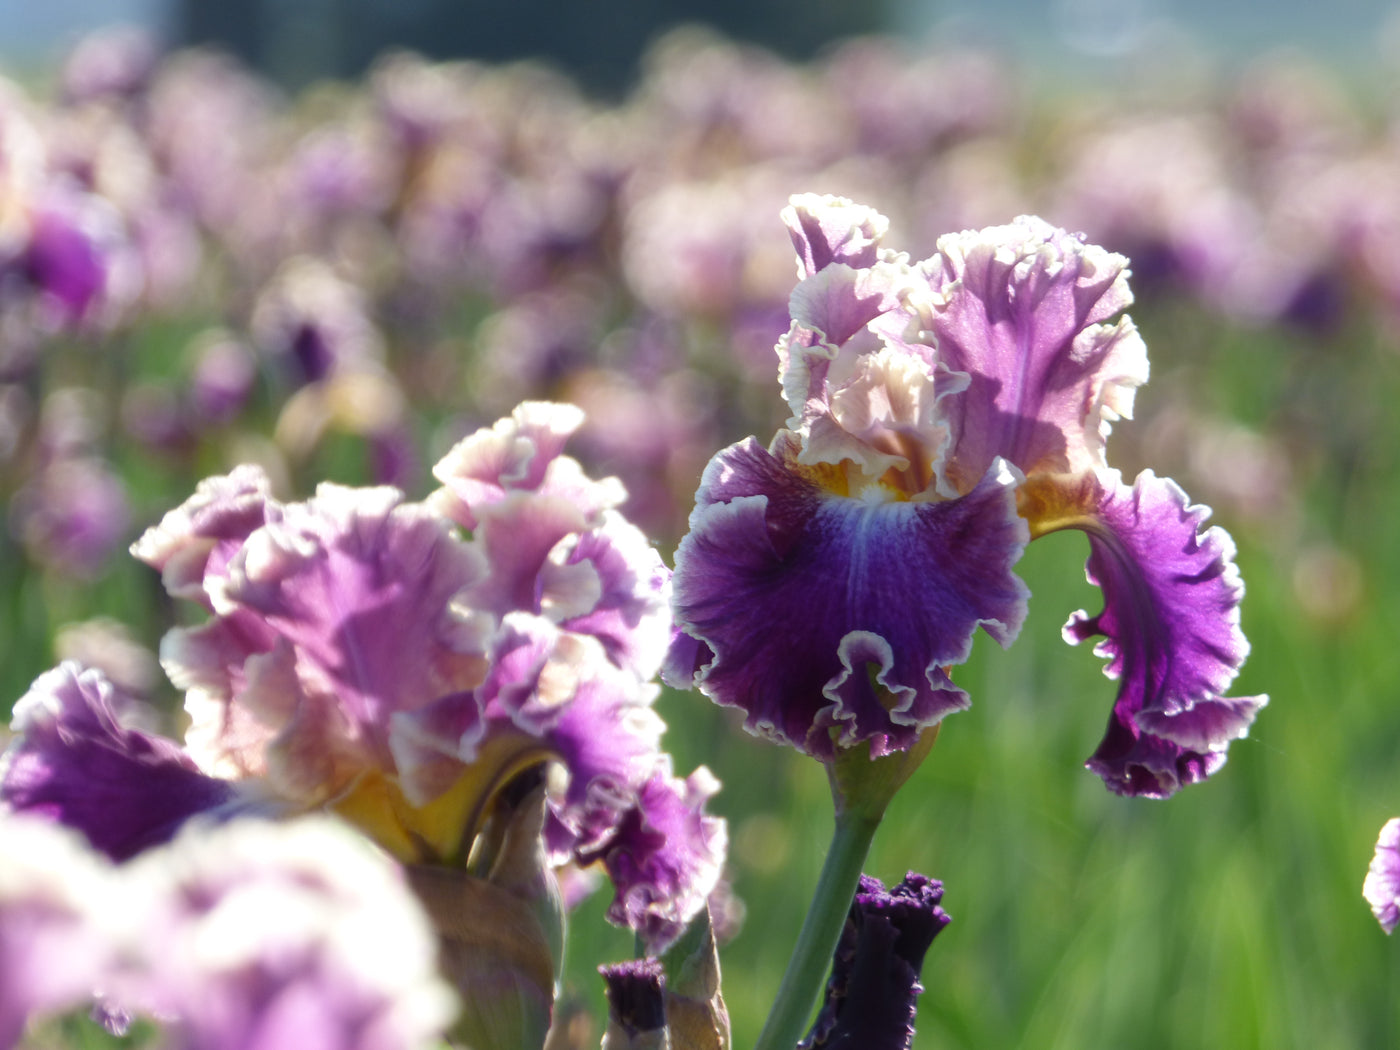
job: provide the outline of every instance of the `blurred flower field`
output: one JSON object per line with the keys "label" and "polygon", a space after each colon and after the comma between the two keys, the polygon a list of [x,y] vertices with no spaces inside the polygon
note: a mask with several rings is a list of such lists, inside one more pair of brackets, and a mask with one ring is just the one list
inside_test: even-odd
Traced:
{"label": "blurred flower field", "polygon": [[[925,963],[916,1048],[1376,1048],[1400,1043],[1400,961],[1360,893],[1379,827],[1400,809],[1400,543],[1400,215],[1400,108],[1297,56],[1279,56],[1203,84],[1055,91],[978,52],[906,53],[890,40],[854,40],[803,66],[690,29],[661,40],[626,99],[600,103],[544,67],[433,63],[387,55],[361,83],[324,85],[291,99],[216,53],[157,54],[143,38],[117,33],[84,41],[46,84],[0,81],[0,697],[5,710],[60,659],[98,666],[168,734],[182,732],[181,697],[156,660],[162,636],[192,616],[128,548],[210,476],[255,463],[279,500],[307,500],[320,482],[395,485],[417,500],[434,486],[431,470],[459,441],[530,399],[576,403],[587,416],[568,447],[595,479],[615,474],[631,494],[622,508],[671,566],[706,462],[718,448],[782,425],[773,343],[788,330],[794,252],[778,215],[793,193],[840,194],[890,216],[891,241],[924,258],[940,235],[1033,213],[1130,259],[1135,321],[1154,362],[1131,423],[1114,429],[1114,462],[1129,479],[1145,466],[1176,479],[1234,536],[1246,589],[1240,620],[1253,648],[1234,691],[1271,697],[1220,773],[1166,801],[1114,796],[1083,769],[1113,701],[1100,659],[1061,640],[1065,617],[1100,600],[1081,570],[1088,543],[1062,534],[1030,547],[1017,569],[1035,595],[1018,644],[1005,652],[983,638],[953,675],[974,706],[945,720],[936,749],[889,808],[866,870],[892,884],[914,869],[942,879],[951,922]],[[656,703],[678,771],[707,765],[724,785],[707,808],[728,820],[728,880],[744,914],[721,958],[735,1047],[753,1045],[817,876],[833,822],[822,769],[744,733],[735,712],[668,688]],[[579,1045],[596,1046],[607,1011],[596,966],[632,955],[632,933],[605,925],[606,894],[593,894],[572,921],[561,1013],[578,1010]],[[64,1038],[111,1043],[67,1020]]]}

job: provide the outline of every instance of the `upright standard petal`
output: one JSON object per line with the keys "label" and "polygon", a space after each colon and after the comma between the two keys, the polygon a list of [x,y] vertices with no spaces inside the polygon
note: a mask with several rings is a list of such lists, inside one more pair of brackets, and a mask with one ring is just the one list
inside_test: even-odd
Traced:
{"label": "upright standard petal", "polygon": [[434,474],[445,487],[433,498],[438,508],[466,529],[475,529],[480,510],[502,500],[508,492],[540,492],[568,499],[586,517],[621,504],[627,495],[615,477],[598,481],[588,478],[575,460],[561,454],[568,437],[583,424],[583,411],[571,404],[525,401],[514,410],[512,415],[461,440],[434,468]]}
{"label": "upright standard petal", "polygon": [[938,502],[847,498],[818,484],[822,471],[797,464],[797,441],[784,431],[767,452],[750,438],[720,453],[705,470],[688,534],[677,551],[673,599],[681,628],[701,643],[694,680],[714,701],[746,710],[746,728],[824,759],[836,750],[867,743],[874,757],[911,746],[922,729],[968,703],[966,694],[950,681],[946,668],[967,658],[978,625],[1003,644],[1010,644],[1022,622],[1027,591],[1011,570],[1026,541],[1025,525],[1014,512],[1014,475],[1005,469],[994,470],[964,499]]}
{"label": "upright standard petal", "polygon": [[313,500],[281,507],[238,550],[212,594],[216,612],[258,616],[277,637],[276,648],[247,669],[247,687],[228,702],[254,713],[271,728],[269,771],[287,797],[319,803],[341,792],[366,768],[393,769],[388,743],[390,717],[478,685],[485,673],[485,637],[453,599],[482,573],[478,555],[454,537],[443,520],[392,489],[352,489],[323,483]]}
{"label": "upright standard petal", "polygon": [[1032,217],[1021,217],[1010,225],[940,237],[937,254],[922,265],[931,295],[920,305],[922,326],[931,331],[940,362],[971,377],[968,390],[956,401],[955,449],[950,458],[957,486],[964,491],[979,480],[995,457],[1003,456],[1028,476],[1037,472],[1078,472],[1103,465],[1103,445],[1113,420],[1131,415],[1134,392],[1148,377],[1146,348],[1129,318],[1107,323],[1130,303],[1127,260]]}
{"label": "upright standard petal", "polygon": [[815,194],[800,194],[792,197],[789,205],[781,213],[782,220],[787,227],[798,255],[798,276],[809,276],[834,263],[867,268],[880,258],[880,242],[888,231],[889,221],[874,209],[840,197]]}
{"label": "upright standard petal", "polygon": [[1102,634],[1096,653],[1109,659],[1104,673],[1121,682],[1106,736],[1087,764],[1117,793],[1165,798],[1184,785],[1204,779],[1224,763],[1228,742],[1244,736],[1266,696],[1231,698],[1222,695],[1234,679],[1250,648],[1239,625],[1239,605],[1243,592],[1230,536],[1218,527],[1200,531],[1209,509],[1188,504],[1185,493],[1172,482],[1145,471],[1130,488],[1114,470],[1075,477],[1038,477],[1028,481],[1021,503],[1035,536],[1064,528],[1083,529],[1091,541],[1087,578],[1102,588],[1106,606],[1097,616],[1077,611],[1063,629],[1071,645]]}
{"label": "upright standard petal", "polygon": [[583,421],[582,411],[571,405],[527,401],[508,418],[463,440],[434,469],[443,486],[429,502],[472,533],[471,545],[481,553],[486,570],[464,595],[467,603],[500,617],[515,611],[541,615],[573,632],[597,636],[614,662],[646,679],[655,674],[665,654],[669,630],[669,573],[643,533],[615,509],[627,496],[618,479],[590,479],[576,460],[561,454],[566,440]]}
{"label": "upright standard petal", "polygon": [[43,816],[81,832],[100,851],[118,862],[172,837],[189,817],[234,803],[237,791],[229,782],[204,775],[177,743],[121,726],[114,707],[115,689],[102,673],[68,662],[40,676],[16,705],[12,725],[16,737],[0,764],[0,797],[11,809]]}

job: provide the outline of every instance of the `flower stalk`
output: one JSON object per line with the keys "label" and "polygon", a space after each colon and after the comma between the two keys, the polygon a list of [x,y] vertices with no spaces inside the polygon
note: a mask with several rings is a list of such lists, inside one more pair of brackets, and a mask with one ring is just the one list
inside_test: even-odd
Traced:
{"label": "flower stalk", "polygon": [[792,1050],[805,1033],[814,1006],[825,981],[830,962],[851,905],[880,818],[860,808],[837,810],[832,841],[810,906],[768,1018],[754,1050]]}

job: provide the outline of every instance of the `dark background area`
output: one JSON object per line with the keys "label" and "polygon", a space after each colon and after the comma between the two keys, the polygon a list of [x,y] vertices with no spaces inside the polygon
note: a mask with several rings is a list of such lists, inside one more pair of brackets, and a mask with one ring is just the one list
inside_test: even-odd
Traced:
{"label": "dark background area", "polygon": [[560,3],[554,0],[257,0],[237,5],[199,0],[180,0],[173,15],[173,37],[181,43],[218,45],[291,88],[323,77],[352,78],[362,73],[387,46],[408,49],[437,60],[467,56],[489,62],[539,57],[565,69],[595,94],[614,95],[625,90],[648,43],[674,26],[701,22],[732,38],[757,43],[793,59],[809,58],[834,38],[880,30],[887,25],[887,5],[879,0],[711,0],[703,4],[658,0]]}

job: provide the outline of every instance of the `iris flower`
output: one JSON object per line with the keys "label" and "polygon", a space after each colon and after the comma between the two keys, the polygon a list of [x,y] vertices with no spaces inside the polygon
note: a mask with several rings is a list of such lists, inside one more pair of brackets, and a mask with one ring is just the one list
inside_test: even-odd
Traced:
{"label": "iris flower", "polygon": [[674,605],[681,631],[668,660],[667,677],[745,711],[747,729],[825,760],[864,745],[872,758],[912,748],[924,730],[970,702],[949,669],[967,658],[978,627],[1005,646],[1014,641],[1025,615],[1028,590],[1012,570],[1029,540],[1063,529],[1082,529],[1089,537],[1088,577],[1104,591],[1101,613],[1075,612],[1063,631],[1071,645],[1094,636],[1119,689],[1105,737],[1086,764],[1116,793],[1162,797],[1219,769],[1230,741],[1244,735],[1266,697],[1224,697],[1249,649],[1238,618],[1242,590],[1231,539],[1172,482],[1146,471],[1128,485],[1104,457],[1111,424],[1131,414],[1134,391],[1149,375],[1145,345],[1123,310],[1130,302],[1127,260],[1033,217],[940,238],[934,256],[917,263],[882,246],[888,221],[872,209],[838,198],[802,195],[782,212],[798,254],[799,281],[790,299],[791,327],[778,343],[779,379],[792,416],[765,448],[751,437],[716,454],[703,474],[688,531],[675,556]]}
{"label": "iris flower", "polygon": [[[703,812],[718,785],[703,767],[683,780],[659,745],[664,725],[653,709],[656,675],[669,641],[669,573],[642,533],[616,511],[626,494],[616,479],[593,480],[561,449],[583,414],[571,406],[526,402],[508,418],[463,440],[436,468],[443,487],[421,504],[393,488],[322,485],[308,501],[277,501],[263,472],[248,465],[201,483],[193,497],[145,533],[132,552],[157,570],[170,594],[204,609],[202,621],[170,630],[161,646],[162,667],[184,695],[190,725],[182,744],[123,726],[119,690],[100,673],[69,662],[41,676],[15,707],[13,743],[0,761],[0,806],[74,827],[109,858],[124,862],[162,845],[195,817],[219,820],[331,812],[348,820],[416,873],[414,884],[448,933],[497,942],[505,907],[521,909],[541,951],[527,973],[539,1003],[527,1021],[547,1023],[561,935],[556,869],[597,864],[611,876],[616,893],[608,914],[659,952],[698,914],[718,879],[727,841],[724,822]],[[496,1043],[473,1029],[475,1046],[520,1045],[513,1030]],[[463,916],[458,900],[492,902]]]}
{"label": "iris flower", "polygon": [[1392,818],[1381,828],[1372,861],[1363,885],[1363,895],[1385,933],[1390,934],[1400,923],[1400,818]]}

